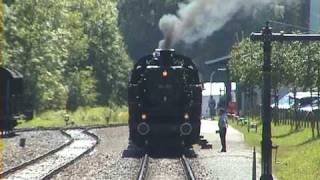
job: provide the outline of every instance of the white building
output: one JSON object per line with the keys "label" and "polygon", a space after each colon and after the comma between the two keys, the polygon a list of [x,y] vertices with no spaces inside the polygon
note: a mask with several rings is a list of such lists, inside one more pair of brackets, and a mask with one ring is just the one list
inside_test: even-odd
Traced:
{"label": "white building", "polygon": [[[206,83],[204,83],[204,89],[202,92],[202,116],[205,117],[209,117],[209,113],[208,104],[210,96],[211,95],[212,95],[216,102],[217,105],[219,101],[219,97],[224,95],[226,91],[225,84],[222,82],[216,82],[212,83],[208,82]],[[232,83],[231,85],[231,89],[232,101],[235,102],[235,97],[236,83]]]}

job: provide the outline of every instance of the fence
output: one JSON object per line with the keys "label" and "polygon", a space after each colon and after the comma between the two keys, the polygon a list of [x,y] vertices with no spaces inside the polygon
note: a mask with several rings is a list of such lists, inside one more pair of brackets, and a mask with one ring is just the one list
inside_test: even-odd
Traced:
{"label": "fence", "polygon": [[320,137],[320,110],[318,109],[311,111],[306,111],[290,109],[281,109],[273,108],[272,111],[272,121],[273,121],[275,125],[290,125],[294,128],[296,129],[303,128],[311,128],[313,136],[314,138],[316,133],[318,137],[319,135]]}
{"label": "fence", "polygon": [[[313,137],[318,136],[320,136],[320,109],[316,109],[311,111],[306,111],[290,109],[284,109],[272,108],[272,122],[273,122],[275,126],[284,125],[290,125],[293,129],[297,130],[301,128],[311,128]],[[246,121],[244,124],[250,123],[251,121],[255,121],[257,117],[261,117],[261,106],[251,106],[251,108],[246,110],[240,116],[242,117],[236,118],[241,121],[241,120],[245,119]],[[240,118],[243,117],[245,118]]]}

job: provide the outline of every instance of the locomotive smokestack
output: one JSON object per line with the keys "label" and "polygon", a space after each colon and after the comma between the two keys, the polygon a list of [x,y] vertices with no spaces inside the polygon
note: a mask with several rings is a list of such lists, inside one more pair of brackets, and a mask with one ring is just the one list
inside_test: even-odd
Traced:
{"label": "locomotive smokestack", "polygon": [[158,59],[160,63],[160,65],[166,67],[172,65],[172,58],[174,54],[175,50],[173,49],[156,49],[154,53],[154,57]]}

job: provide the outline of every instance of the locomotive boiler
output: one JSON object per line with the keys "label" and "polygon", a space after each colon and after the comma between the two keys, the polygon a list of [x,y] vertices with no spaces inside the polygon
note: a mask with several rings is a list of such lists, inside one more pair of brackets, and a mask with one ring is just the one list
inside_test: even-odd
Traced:
{"label": "locomotive boiler", "polygon": [[185,147],[189,147],[193,144],[197,143],[199,139],[200,129],[200,124],[202,93],[202,86],[199,80],[198,70],[190,58],[178,54],[172,49],[156,49],[154,53],[143,57],[135,64],[130,77],[128,89],[129,122],[130,138],[132,142],[139,146],[156,145],[181,145]]}

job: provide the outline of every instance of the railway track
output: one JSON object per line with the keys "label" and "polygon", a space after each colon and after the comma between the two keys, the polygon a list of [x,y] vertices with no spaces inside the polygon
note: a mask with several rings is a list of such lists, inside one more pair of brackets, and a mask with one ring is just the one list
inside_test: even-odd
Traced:
{"label": "railway track", "polygon": [[98,137],[91,133],[86,130],[80,129],[75,129],[73,130],[60,130],[63,134],[69,138],[69,141],[57,148],[30,161],[24,163],[0,174],[1,178],[10,179],[20,179],[37,180],[48,179],[72,163],[80,158],[84,155],[92,151],[99,141]]}
{"label": "railway track", "polygon": [[128,126],[128,124],[127,123],[123,123],[121,124],[117,124],[99,125],[91,125],[79,126],[61,127],[42,127],[24,128],[15,128],[13,131],[14,133],[19,132],[38,131],[50,131],[67,130],[84,129],[93,129],[108,128],[115,127]]}
{"label": "railway track", "polygon": [[[137,180],[156,179],[154,175],[150,172],[153,170],[154,171],[161,171],[165,173],[169,172],[168,170],[155,168],[151,170],[149,164],[151,163],[148,163],[154,159],[150,158],[148,154],[145,154],[141,160],[140,168],[137,176]],[[179,178],[189,180],[194,180],[196,179],[191,166],[188,159],[184,156],[186,155],[182,155],[181,157],[173,159],[165,159],[168,160],[170,162],[175,164],[183,168],[183,177],[182,175],[178,173],[179,174]],[[167,177],[161,177],[161,179],[165,178],[167,179],[171,179],[170,174],[166,174],[169,176]]]}

